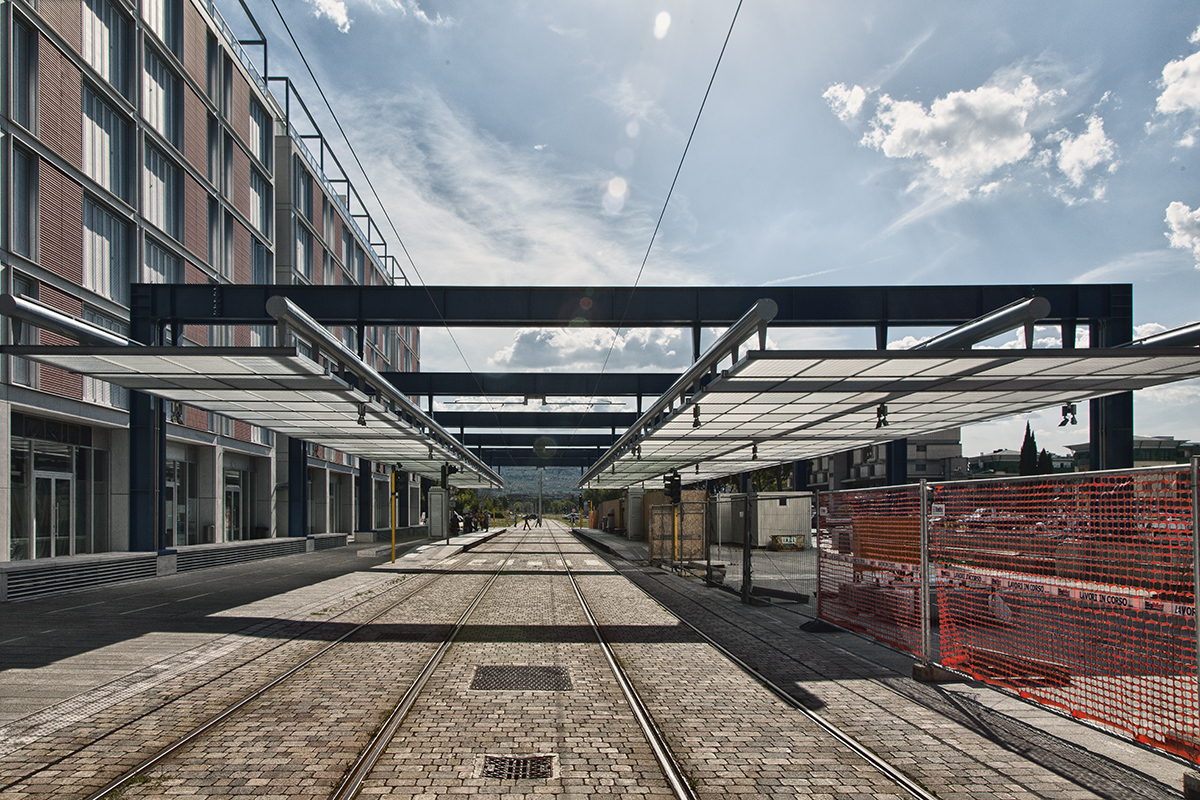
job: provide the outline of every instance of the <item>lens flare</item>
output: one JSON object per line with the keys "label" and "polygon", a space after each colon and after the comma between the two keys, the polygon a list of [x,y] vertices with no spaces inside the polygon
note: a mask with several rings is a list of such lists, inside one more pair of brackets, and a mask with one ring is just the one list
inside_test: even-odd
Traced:
{"label": "lens flare", "polygon": [[667,33],[671,23],[671,19],[670,14],[666,11],[662,11],[655,18],[654,34],[657,39],[663,39]]}

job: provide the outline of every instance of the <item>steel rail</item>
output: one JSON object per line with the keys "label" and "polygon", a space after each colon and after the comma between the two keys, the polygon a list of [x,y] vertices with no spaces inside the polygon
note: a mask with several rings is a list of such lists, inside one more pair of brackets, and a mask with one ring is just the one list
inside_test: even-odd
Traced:
{"label": "steel rail", "polygon": [[[411,710],[428,680],[437,668],[463,628],[484,597],[511,559],[506,557],[459,617],[454,627],[427,661],[382,725],[343,777],[342,782],[330,796],[330,800],[351,800],[359,795],[362,785],[390,744],[396,732]],[[529,537],[525,533],[520,542]]]}
{"label": "steel rail", "polygon": [[445,574],[435,574],[433,580],[424,583],[393,602],[383,609],[283,672],[200,724],[177,740],[128,770],[85,799],[100,800],[123,787],[154,766],[178,752],[201,736],[231,717],[248,704],[260,698],[269,691],[278,686],[346,640],[442,578]]}
{"label": "steel rail", "polygon": [[698,796],[687,778],[633,684],[619,663],[611,646],[606,639],[571,570],[567,563],[560,544],[555,539],[555,544],[575,594],[599,644],[607,662],[631,709],[671,789],[680,800],[698,800]]}
{"label": "steel rail", "polygon": [[[666,612],[670,614],[712,646],[743,671],[774,694],[782,701],[805,716],[831,736],[863,759],[875,769],[918,800],[938,800],[937,796],[922,787],[897,768],[822,716],[805,707],[800,701],[695,625],[677,614],[644,589],[631,581],[644,594]],[[587,540],[580,540],[587,546]]]}

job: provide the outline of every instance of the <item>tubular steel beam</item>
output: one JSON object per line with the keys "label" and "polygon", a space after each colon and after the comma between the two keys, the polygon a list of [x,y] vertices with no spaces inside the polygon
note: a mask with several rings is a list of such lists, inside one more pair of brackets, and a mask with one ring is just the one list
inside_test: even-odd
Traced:
{"label": "tubular steel beam", "polygon": [[486,373],[448,372],[385,372],[381,375],[404,394],[425,396],[432,395],[445,396],[482,395],[493,396],[627,396],[644,395],[656,397],[666,391],[677,376],[672,374],[650,373],[524,373],[508,372]]}
{"label": "tubular steel beam", "polygon": [[136,284],[132,287],[134,305],[146,309],[151,318],[162,323],[213,324],[271,324],[265,309],[266,299],[274,295],[287,296],[324,325],[394,325],[472,327],[661,327],[728,326],[759,299],[771,299],[778,307],[775,326],[874,326],[886,332],[887,326],[923,326],[960,325],[995,309],[1034,295],[1046,298],[1052,308],[1044,323],[1093,322],[1121,315],[1133,296],[1131,284],[1062,285],[771,287],[613,287],[592,288],[552,287],[398,286],[332,286]]}

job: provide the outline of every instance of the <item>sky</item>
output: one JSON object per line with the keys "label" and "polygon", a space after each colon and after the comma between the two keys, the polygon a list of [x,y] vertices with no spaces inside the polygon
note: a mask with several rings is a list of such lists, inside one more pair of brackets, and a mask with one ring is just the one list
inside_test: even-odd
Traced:
{"label": "sky", "polygon": [[[494,285],[934,285],[1072,283],[1133,283],[1135,327],[1140,335],[1200,320],[1200,12],[1195,1],[1077,2],[947,0],[940,2],[749,0],[737,11],[736,0],[717,2],[338,0],[276,0],[387,210],[371,209],[396,254],[400,238],[414,262],[404,268],[412,283]],[[422,370],[599,369],[611,347],[608,369],[684,369],[690,354],[690,334],[666,330],[456,330],[425,329]],[[1060,428],[1058,409],[964,429],[964,455],[1019,447],[1027,420],[1041,445],[1057,452],[1087,440],[1086,412],[1077,427]],[[1200,440],[1200,382],[1136,393],[1135,433]],[[353,163],[270,2],[247,0],[270,42],[271,73],[291,76],[343,164]],[[870,348],[874,337],[861,329],[775,329],[770,340],[777,347]],[[907,346],[938,331],[895,329],[893,347]],[[1059,346],[1058,328],[1038,328],[1037,346]],[[686,146],[687,153],[652,247],[651,239]],[[698,123],[696,119],[727,34],[729,40]],[[365,180],[350,173],[361,194],[371,196]],[[1015,335],[988,344],[1017,347]],[[219,5],[237,29],[237,13]]]}

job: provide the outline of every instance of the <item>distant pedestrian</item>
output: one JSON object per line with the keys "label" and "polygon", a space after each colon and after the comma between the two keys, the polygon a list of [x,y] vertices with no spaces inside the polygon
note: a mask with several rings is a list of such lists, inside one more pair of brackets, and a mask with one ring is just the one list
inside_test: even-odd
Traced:
{"label": "distant pedestrian", "polygon": [[530,526],[529,522],[530,518],[527,514],[524,519],[524,525],[523,530],[529,530]]}

